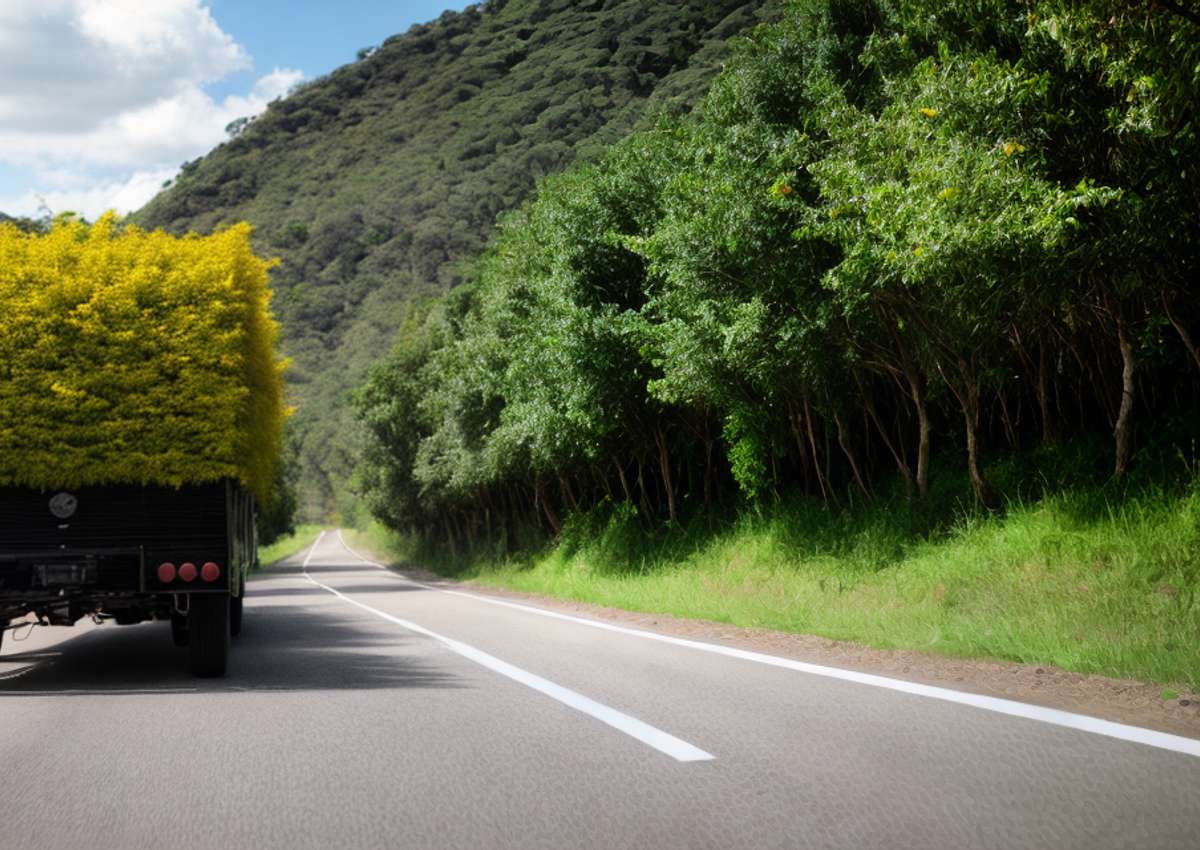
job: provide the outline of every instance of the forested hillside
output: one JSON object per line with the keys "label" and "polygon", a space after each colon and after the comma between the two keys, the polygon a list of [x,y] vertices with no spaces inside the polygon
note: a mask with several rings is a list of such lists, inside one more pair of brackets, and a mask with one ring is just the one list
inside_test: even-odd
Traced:
{"label": "forested hillside", "polygon": [[663,4],[631,0],[493,0],[390,38],[356,62],[303,87],[247,124],[230,127],[236,136],[207,156],[186,166],[176,182],[132,218],[141,225],[207,232],[224,222],[247,220],[256,227],[257,249],[284,260],[274,275],[275,309],[283,328],[282,349],[295,360],[288,376],[298,410],[293,422],[310,513],[330,510],[357,453],[345,394],[392,345],[409,303],[444,291],[463,281],[467,263],[481,252],[497,214],[522,202],[539,178],[598,152],[662,109],[678,113],[700,97],[724,56],[726,41],[760,17],[762,2],[718,0]]}
{"label": "forested hillside", "polygon": [[599,160],[547,180],[534,201],[506,219],[475,281],[410,327],[389,365],[377,371],[360,404],[375,437],[365,476],[376,514],[392,525],[449,540],[501,535],[536,522],[557,534],[564,516],[603,502],[625,503],[645,521],[677,521],[685,504],[709,506],[719,495],[739,492],[752,500],[801,491],[833,504],[869,500],[890,473],[919,501],[935,489],[930,460],[938,450],[959,456],[976,505],[997,510],[1005,497],[988,472],[989,457],[1093,434],[1107,446],[1076,471],[1122,479],[1146,453],[1193,450],[1200,385],[1200,313],[1195,291],[1200,247],[1200,149],[1195,114],[1200,33],[1192,16],[1151,4],[998,0],[961,10],[957,4],[806,0],[744,44],[697,114],[624,139]]}

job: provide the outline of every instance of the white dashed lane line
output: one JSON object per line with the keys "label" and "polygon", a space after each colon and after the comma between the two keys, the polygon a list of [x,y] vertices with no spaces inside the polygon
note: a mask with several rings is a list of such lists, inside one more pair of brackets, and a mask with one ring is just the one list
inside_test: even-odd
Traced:
{"label": "white dashed lane line", "polygon": [[681,762],[713,761],[714,756],[664,731],[624,713],[513,665],[469,645],[436,633],[417,624],[392,615],[357,600],[314,579],[308,572],[309,562],[325,535],[323,531],[307,554],[303,564],[304,576],[313,584],[347,603],[407,630],[436,640],[455,653],[477,664],[553,699],[601,722]]}

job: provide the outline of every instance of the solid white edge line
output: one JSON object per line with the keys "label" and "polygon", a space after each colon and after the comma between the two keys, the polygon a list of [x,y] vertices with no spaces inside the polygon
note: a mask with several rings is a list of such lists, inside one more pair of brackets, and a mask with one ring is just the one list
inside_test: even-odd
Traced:
{"label": "solid white edge line", "polygon": [[387,567],[364,558],[346,544],[339,529],[336,533],[340,543],[350,554],[369,565],[386,571],[400,580],[431,590],[599,629],[805,673],[931,698],[1149,746],[1200,758],[1200,740],[1069,712],[1006,699],[975,694],[872,674],[821,665],[720,645],[630,628],[490,597],[428,585],[397,574]]}
{"label": "solid white edge line", "polygon": [[315,579],[306,571],[312,556],[324,535],[323,531],[303,563],[304,578],[341,600],[412,632],[434,639],[455,653],[492,671],[552,698],[605,724],[681,762],[713,761],[714,756],[666,732],[633,717],[508,663],[465,643],[443,636],[417,624],[392,615],[359,601]]}

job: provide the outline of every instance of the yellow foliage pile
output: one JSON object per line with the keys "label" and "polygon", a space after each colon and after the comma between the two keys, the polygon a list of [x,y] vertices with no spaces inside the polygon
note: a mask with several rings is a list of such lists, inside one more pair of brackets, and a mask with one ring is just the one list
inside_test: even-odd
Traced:
{"label": "yellow foliage pile", "polygon": [[276,324],[269,312],[268,270],[272,264],[252,254],[249,225],[241,224],[207,237],[178,237],[124,226],[109,214],[91,226],[63,220],[45,235],[27,234],[10,225],[0,225],[0,486],[63,488],[120,483],[178,486],[234,478],[264,499],[268,495],[280,449],[284,409],[281,359],[275,353]]}

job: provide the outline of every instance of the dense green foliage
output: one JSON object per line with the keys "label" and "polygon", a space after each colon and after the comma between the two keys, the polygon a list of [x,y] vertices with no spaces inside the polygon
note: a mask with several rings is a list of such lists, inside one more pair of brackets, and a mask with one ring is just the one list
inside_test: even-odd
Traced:
{"label": "dense green foliage", "polygon": [[247,220],[255,225],[258,249],[283,260],[274,278],[284,351],[295,361],[289,374],[307,515],[328,514],[359,450],[345,392],[365,378],[367,367],[389,351],[410,300],[444,292],[463,279],[463,264],[481,252],[498,212],[517,206],[540,179],[626,135],[645,115],[695,104],[717,69],[728,38],[757,20],[762,2],[727,0],[663,4],[632,0],[494,0],[388,39],[375,51],[278,101],[255,120],[230,126],[232,138],[203,159],[187,164],[174,184],[133,217],[144,226],[205,232],[226,221]]}
{"label": "dense green foliage", "polygon": [[697,112],[628,137],[598,159],[545,180],[533,201],[505,219],[471,283],[407,322],[399,348],[362,391],[357,405],[373,438],[361,480],[374,514],[392,527],[457,544],[483,538],[508,548],[530,526],[560,533],[564,515],[611,503],[649,528],[738,493],[754,502],[803,491],[832,504],[871,500],[891,472],[918,502],[929,500],[935,446],[960,452],[976,507],[992,509],[1016,495],[989,476],[988,457],[1082,434],[1105,434],[1105,450],[1091,459],[1119,481],[1149,453],[1165,456],[1194,440],[1200,381],[1195,283],[1200,249],[1200,152],[1193,106],[1200,101],[1200,29],[1185,8],[1110,0],[996,0],[968,5],[909,0],[803,0],[744,42]]}

